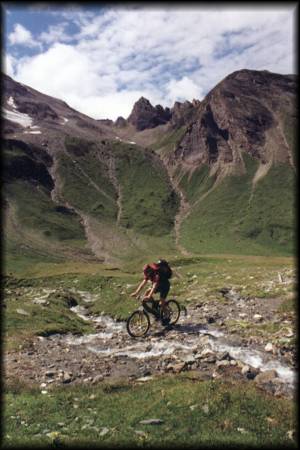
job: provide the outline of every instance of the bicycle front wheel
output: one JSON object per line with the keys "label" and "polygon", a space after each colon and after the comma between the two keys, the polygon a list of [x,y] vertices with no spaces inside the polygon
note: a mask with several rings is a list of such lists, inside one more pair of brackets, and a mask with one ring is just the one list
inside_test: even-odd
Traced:
{"label": "bicycle front wheel", "polygon": [[181,310],[180,306],[178,302],[174,300],[170,300],[166,302],[166,308],[169,321],[169,324],[172,325],[176,324],[179,319]]}
{"label": "bicycle front wheel", "polygon": [[135,338],[138,337],[144,337],[147,333],[150,327],[150,320],[148,314],[144,311],[138,310],[133,312],[127,320],[127,324],[126,325],[127,331],[130,336]]}

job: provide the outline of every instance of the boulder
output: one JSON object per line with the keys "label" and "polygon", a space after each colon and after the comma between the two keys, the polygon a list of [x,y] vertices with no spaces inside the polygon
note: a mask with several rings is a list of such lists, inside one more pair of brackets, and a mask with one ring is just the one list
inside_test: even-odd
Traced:
{"label": "boulder", "polygon": [[266,352],[273,352],[274,348],[272,343],[267,343],[267,344],[264,349]]}
{"label": "boulder", "polygon": [[262,372],[261,372],[257,375],[255,379],[255,383],[260,384],[265,384],[271,382],[276,378],[278,377],[276,370],[267,370]]}

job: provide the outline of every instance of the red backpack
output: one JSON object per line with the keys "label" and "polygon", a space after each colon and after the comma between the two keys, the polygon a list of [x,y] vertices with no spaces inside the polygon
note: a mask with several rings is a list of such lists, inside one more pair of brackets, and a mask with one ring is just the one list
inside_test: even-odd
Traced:
{"label": "red backpack", "polygon": [[158,265],[154,263],[150,264],[148,264],[144,266],[143,272],[146,278],[151,279],[152,281],[152,279],[157,272],[158,274],[158,269],[159,269]]}
{"label": "red backpack", "polygon": [[153,263],[145,265],[143,271],[146,278],[148,278],[152,279],[156,273],[158,273],[161,279],[168,279],[172,277],[172,270],[167,261],[165,260],[159,260],[158,263]]}

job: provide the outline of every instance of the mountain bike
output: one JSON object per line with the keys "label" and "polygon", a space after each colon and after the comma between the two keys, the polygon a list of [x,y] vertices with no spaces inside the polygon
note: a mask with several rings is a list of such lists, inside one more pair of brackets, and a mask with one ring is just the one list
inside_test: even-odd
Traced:
{"label": "mountain bike", "polygon": [[[130,315],[127,320],[126,325],[127,331],[130,336],[135,338],[138,337],[145,337],[149,330],[151,325],[149,313],[154,316],[155,320],[160,321],[164,324],[168,325],[172,325],[176,324],[180,317],[182,309],[180,304],[176,300],[172,299],[166,301],[166,306],[163,310],[160,305],[160,301],[152,298],[146,301],[142,301],[141,306]],[[137,300],[141,300],[141,296],[139,296]]]}

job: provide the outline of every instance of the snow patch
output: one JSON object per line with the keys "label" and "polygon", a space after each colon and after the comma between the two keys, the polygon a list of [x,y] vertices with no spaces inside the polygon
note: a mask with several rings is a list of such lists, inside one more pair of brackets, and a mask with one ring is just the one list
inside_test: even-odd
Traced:
{"label": "snow patch", "polygon": [[116,139],[122,142],[130,144],[134,144],[135,146],[136,143],[137,142],[124,140],[120,138],[117,136],[115,136],[115,140]]}
{"label": "snow patch", "polygon": [[7,104],[13,108],[14,109],[16,109],[17,108],[15,102],[14,103],[14,99],[11,95],[7,101]]}
{"label": "snow patch", "polygon": [[41,131],[24,131],[24,134],[41,134]]}
{"label": "snow patch", "polygon": [[32,119],[29,115],[22,113],[14,111],[10,111],[4,108],[3,109],[4,117],[9,120],[13,122],[17,123],[24,127],[30,127],[32,124]]}

